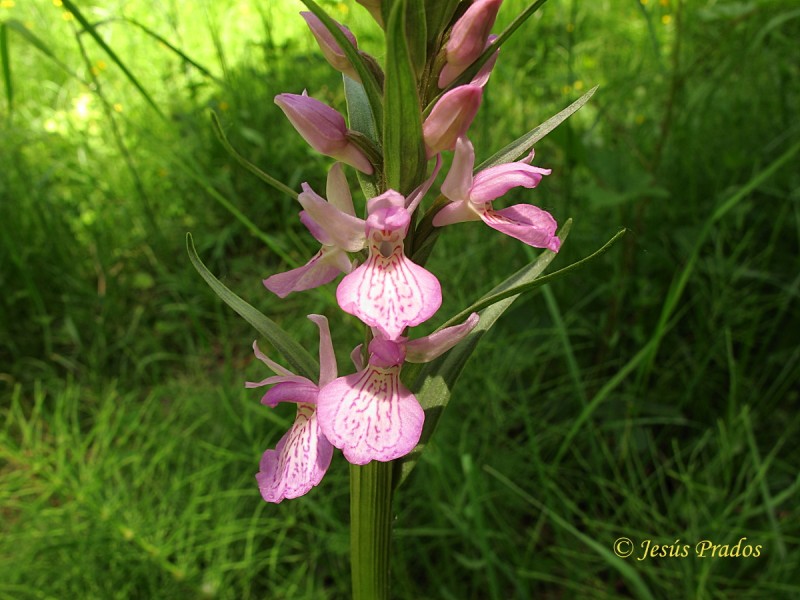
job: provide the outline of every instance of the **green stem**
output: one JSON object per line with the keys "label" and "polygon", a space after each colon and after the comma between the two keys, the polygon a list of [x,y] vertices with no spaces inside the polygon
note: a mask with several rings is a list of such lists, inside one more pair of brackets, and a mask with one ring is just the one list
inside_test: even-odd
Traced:
{"label": "green stem", "polygon": [[351,495],[350,505],[351,523],[351,569],[353,589],[353,600],[387,600],[389,596],[389,566],[392,516],[392,481],[393,463],[373,461],[363,466],[350,465]]}

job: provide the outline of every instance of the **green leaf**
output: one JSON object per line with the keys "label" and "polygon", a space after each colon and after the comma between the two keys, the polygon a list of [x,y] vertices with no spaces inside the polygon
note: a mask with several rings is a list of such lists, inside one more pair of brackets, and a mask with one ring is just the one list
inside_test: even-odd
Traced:
{"label": "green leaf", "polygon": [[408,0],[408,5],[406,10],[405,31],[409,55],[413,69],[417,77],[421,75],[425,67],[427,59],[427,29],[425,8],[425,4],[424,0]]}
{"label": "green leaf", "polygon": [[[515,297],[524,292],[530,291],[543,285],[551,283],[556,280],[583,267],[605,253],[626,233],[627,229],[621,229],[608,241],[600,248],[590,255],[571,264],[564,268],[545,276],[541,277],[531,271],[529,266],[524,267],[508,278],[483,297],[444,323],[442,327],[450,326],[461,322],[473,312],[479,311],[509,297]],[[569,231],[572,222],[570,218],[562,228],[562,232]]]}
{"label": "green leaf", "polygon": [[503,148],[480,164],[474,171],[477,172],[486,168],[515,161],[530,151],[534,144],[551,132],[559,125],[586,104],[598,88],[596,85],[567,107],[513,142]]}
{"label": "green leaf", "polygon": [[313,381],[317,381],[319,373],[319,364],[306,350],[302,345],[297,342],[285,331],[274,322],[231,291],[214,276],[203,264],[196,252],[191,234],[187,233],[186,244],[189,257],[194,267],[217,295],[236,312],[255,328],[261,335],[267,339],[286,360],[296,374],[304,376]]}
{"label": "green leaf", "polygon": [[[517,293],[503,298],[480,311],[480,322],[460,343],[447,353],[433,361],[424,365],[406,364],[403,369],[403,380],[410,383],[409,387],[425,411],[425,421],[419,444],[411,453],[395,461],[396,469],[395,479],[398,485],[402,483],[414,467],[432,434],[451,396],[452,389],[468,359],[485,333],[492,327],[497,320],[521,294]],[[483,298],[493,297],[511,289],[516,285],[535,280],[546,268],[557,254],[549,250],[544,250],[537,260],[516,273],[486,294]],[[567,239],[572,220],[568,220],[559,232],[562,242]],[[480,304],[481,300],[472,305]],[[447,322],[452,323],[454,318]]]}
{"label": "green leaf", "polygon": [[459,4],[460,0],[439,0],[432,2],[425,2],[426,17],[427,25],[427,35],[431,43],[436,42],[436,38],[441,35],[449,24]]}
{"label": "green leaf", "polygon": [[161,118],[166,120],[165,116],[153,99],[116,54],[108,45],[99,34],[94,26],[90,24],[87,20],[71,0],[62,0],[64,7],[71,13],[84,29],[107,54],[112,61],[120,68],[128,79],[140,93],[146,101],[156,112]]}
{"label": "green leaf", "polygon": [[2,70],[6,93],[6,98],[9,115],[12,111],[13,103],[13,84],[11,76],[10,59],[7,38],[7,24],[4,22],[0,24],[0,61],[2,64]]}
{"label": "green leaf", "polygon": [[[362,84],[344,75],[343,76],[344,88],[347,105],[349,124],[350,129],[362,134],[377,146],[378,142],[378,135],[372,111],[366,93]],[[375,175],[367,175],[358,170],[356,170],[361,189],[367,199],[377,196],[380,192]]]}
{"label": "green leaf", "polygon": [[419,184],[426,165],[422,131],[422,124],[416,80],[409,54],[405,32],[407,0],[397,0],[393,8],[386,26],[386,41],[387,49],[385,91],[386,108],[384,126],[384,170],[387,187],[394,189],[406,194]]}
{"label": "green leaf", "polygon": [[230,143],[223,131],[217,114],[212,110],[210,113],[213,131],[220,142],[229,154],[246,169],[277,190],[287,195],[296,200],[299,194],[278,180],[269,175],[243,157]]}
{"label": "green leaf", "polygon": [[323,24],[328,30],[347,57],[351,64],[358,74],[364,87],[376,124],[381,123],[383,118],[383,109],[381,89],[374,75],[358,51],[351,43],[339,28],[337,23],[313,0],[301,0],[310,11],[321,20]]}

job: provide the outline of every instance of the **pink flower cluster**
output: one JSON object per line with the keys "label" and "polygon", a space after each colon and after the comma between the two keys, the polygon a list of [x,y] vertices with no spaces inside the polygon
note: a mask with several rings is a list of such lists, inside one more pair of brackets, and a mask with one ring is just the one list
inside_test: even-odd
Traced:
{"label": "pink flower cluster", "polygon": [[[319,251],[302,267],[268,277],[263,284],[279,297],[324,285],[344,273],[335,293],[339,307],[371,328],[371,337],[365,353],[360,345],[351,354],[357,372],[339,378],[327,319],[320,315],[308,315],[319,328],[320,377],[316,383],[290,372],[265,356],[254,342],[255,355],[276,374],[246,387],[272,386],[261,399],[270,408],[287,401],[298,405],[295,422],[274,448],[264,452],[257,478],[263,498],[271,503],[303,495],[320,482],[331,461],[334,447],[341,449],[348,462],[361,465],[373,460],[390,461],[408,454],[419,442],[425,415],[418,401],[399,379],[404,362],[429,362],[456,345],[477,325],[479,318],[474,312],[464,323],[412,340],[405,335],[407,329],[429,320],[442,303],[442,288],[436,276],[410,259],[404,243],[414,222],[414,214],[438,174],[441,152],[454,150],[453,162],[441,186],[441,194],[451,201],[432,219],[436,227],[480,219],[492,228],[533,246],[558,251],[560,243],[552,215],[527,203],[495,211],[491,203],[514,187],[534,188],[551,171],[530,165],[533,152],[525,160],[503,164],[474,173],[475,152],[466,134],[476,114],[497,53],[469,83],[453,87],[440,96],[422,125],[427,159],[437,158],[430,177],[406,197],[391,188],[367,200],[365,218],[358,218],[341,162],[371,176],[383,167],[373,163],[354,141],[341,114],[307,95],[281,94],[274,99],[303,138],[316,150],[337,160],[328,173],[326,199],[315,192],[307,183],[302,183],[300,220],[321,245]],[[495,39],[489,34],[502,0],[475,0],[451,27],[437,84],[444,89],[457,79]],[[357,77],[350,61],[321,21],[311,13],[302,13],[330,65],[352,78]],[[380,20],[380,1],[360,2]],[[341,31],[355,48],[355,36],[340,24]]]}

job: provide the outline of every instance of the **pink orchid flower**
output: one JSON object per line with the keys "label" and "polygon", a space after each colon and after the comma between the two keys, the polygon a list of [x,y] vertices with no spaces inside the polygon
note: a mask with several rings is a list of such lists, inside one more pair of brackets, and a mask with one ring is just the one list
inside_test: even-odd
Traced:
{"label": "pink orchid flower", "polygon": [[336,447],[342,450],[346,459],[353,464],[363,465],[373,460],[389,461],[408,454],[419,442],[424,420],[424,412],[416,398],[399,380],[403,362],[429,362],[457,344],[478,324],[479,316],[474,312],[463,324],[443,329],[428,336],[410,341],[403,337],[393,340],[383,338],[378,330],[368,347],[369,356],[367,365],[354,374],[336,379],[320,389],[317,406],[320,426],[324,435]]}
{"label": "pink orchid flower", "polygon": [[366,237],[370,257],[364,263],[343,278],[337,289],[337,301],[343,311],[356,316],[369,326],[376,327],[385,338],[397,339],[406,327],[420,324],[432,316],[442,303],[441,287],[437,278],[427,270],[412,262],[404,253],[404,240],[411,222],[411,214],[424,193],[419,190],[413,193],[418,195],[407,207],[405,197],[393,190],[389,190],[367,202]]}
{"label": "pink orchid flower", "polygon": [[356,252],[364,248],[367,240],[364,233],[365,221],[356,217],[348,184],[340,163],[335,163],[328,174],[326,194],[328,201],[316,194],[306,182],[302,184],[303,192],[297,197],[304,209],[300,214],[301,221],[322,245],[319,251],[304,265],[290,271],[273,275],[263,281],[265,287],[282,298],[293,292],[311,289],[325,284],[333,280],[342,272],[349,273],[353,268],[347,252]]}
{"label": "pink orchid flower", "polygon": [[264,501],[276,503],[304,495],[320,483],[331,462],[333,447],[321,431],[317,407],[319,390],[337,378],[337,368],[327,319],[323,315],[307,315],[319,327],[320,339],[319,347],[320,373],[318,384],[303,377],[295,375],[270,359],[259,350],[257,343],[253,343],[255,356],[269,367],[276,375],[257,382],[248,382],[244,385],[249,388],[273,385],[262,398],[261,403],[274,408],[279,402],[293,402],[297,404],[297,411],[294,423],[273,449],[264,451],[256,478]]}
{"label": "pink orchid flower", "polygon": [[520,204],[499,210],[493,209],[491,202],[515,187],[535,188],[544,175],[549,175],[552,171],[527,164],[534,156],[533,152],[523,161],[503,164],[488,168],[472,176],[475,158],[473,146],[465,136],[458,140],[451,168],[440,190],[451,201],[434,216],[433,225],[440,226],[467,221],[482,220],[491,227],[534,247],[549,249],[557,253],[562,242],[556,235],[557,223],[549,213],[532,205]]}
{"label": "pink orchid flower", "polygon": [[446,48],[446,63],[440,74],[438,84],[440,88],[444,88],[454,80],[483,53],[486,47],[490,32],[495,22],[502,0],[475,0],[453,27]]}
{"label": "pink orchid flower", "polygon": [[322,102],[310,97],[305,92],[301,95],[285,93],[277,95],[274,100],[300,134],[315,150],[347,164],[369,175],[373,173],[374,168],[364,153],[347,138],[348,131],[343,115]]}

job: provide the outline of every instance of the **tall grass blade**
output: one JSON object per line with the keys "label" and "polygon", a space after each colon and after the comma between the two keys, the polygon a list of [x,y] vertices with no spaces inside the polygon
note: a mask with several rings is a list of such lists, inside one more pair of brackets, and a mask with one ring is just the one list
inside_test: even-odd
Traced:
{"label": "tall grass blade", "polygon": [[194,60],[181,50],[175,46],[165,38],[138,21],[130,18],[124,18],[124,20],[140,29],[145,33],[156,40],[177,55],[184,61],[191,65],[203,74],[217,83],[224,86],[225,82],[216,76],[203,66]]}
{"label": "tall grass blade", "polygon": [[103,39],[99,34],[94,26],[88,22],[84,15],[80,12],[75,4],[72,0],[62,0],[64,7],[71,13],[84,29],[106,53],[109,57],[123,72],[126,77],[134,86],[139,92],[145,100],[156,112],[162,119],[166,120],[166,117],[150,95],[126,66],[113,50]]}
{"label": "tall grass blade", "polygon": [[712,230],[713,225],[767,180],[800,151],[800,141],[791,146],[788,150],[755,176],[738,191],[722,202],[705,222],[700,233],[696,238],[694,246],[685,266],[670,287],[658,321],[651,337],[652,343],[648,345],[649,350],[636,381],[640,387],[644,385],[652,370],[661,342],[667,330],[667,323],[678,305],[691,275],[699,258],[700,251]]}
{"label": "tall grass blade", "polygon": [[637,571],[621,558],[612,553],[609,549],[576,528],[568,521],[536,499],[502,473],[487,465],[485,470],[510,490],[547,516],[556,525],[569,533],[582,542],[599,556],[612,568],[618,572],[628,583],[636,596],[642,600],[654,600],[654,597],[646,584]]}
{"label": "tall grass blade", "polygon": [[0,24],[0,63],[2,63],[2,68],[6,99],[9,115],[11,114],[13,107],[13,84],[11,76],[11,71],[7,32],[7,24],[4,22]]}

